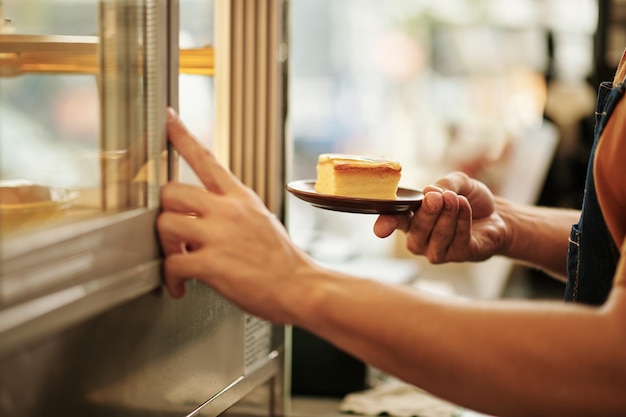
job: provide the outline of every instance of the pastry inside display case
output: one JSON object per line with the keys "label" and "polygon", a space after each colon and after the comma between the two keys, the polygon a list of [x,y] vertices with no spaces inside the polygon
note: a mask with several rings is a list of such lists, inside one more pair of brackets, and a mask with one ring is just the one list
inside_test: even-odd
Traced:
{"label": "pastry inside display case", "polygon": [[0,232],[4,235],[17,233],[61,221],[70,213],[81,216],[100,213],[102,180],[100,162],[101,155],[98,37],[98,4],[94,2],[43,2],[4,0],[1,7],[0,48],[0,144],[0,179],[2,183],[0,202]]}
{"label": "pastry inside display case", "polygon": [[[143,2],[124,2],[124,14],[116,1],[92,1],[1,0],[0,7],[0,177],[4,192],[21,196],[20,189],[10,189],[16,184],[32,184],[40,189],[63,190],[70,197],[59,202],[10,201],[0,197],[0,233],[6,236],[50,225],[146,206],[148,197],[147,184],[162,182],[166,175],[164,163],[155,165],[154,161],[162,152],[146,139],[149,121],[146,101],[144,95],[150,75],[146,69],[150,52],[142,49],[144,33],[141,28],[146,18]],[[212,76],[214,71],[213,47],[206,45],[179,50],[181,74]],[[125,29],[123,34],[103,27],[103,19],[107,16]],[[42,215],[43,206],[53,210],[54,216]],[[125,113],[121,108],[121,101],[131,110]],[[137,25],[126,25],[135,19]]]}
{"label": "pastry inside display case", "polygon": [[0,181],[0,215],[2,219],[2,233],[10,233],[30,225],[50,220],[62,215],[74,202],[78,196],[78,192],[73,190],[63,188],[43,186],[24,180]]}

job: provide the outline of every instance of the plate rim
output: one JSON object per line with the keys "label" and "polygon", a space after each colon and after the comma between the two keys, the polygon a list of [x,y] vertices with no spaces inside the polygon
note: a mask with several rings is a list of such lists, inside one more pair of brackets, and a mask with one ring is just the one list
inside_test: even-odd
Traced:
{"label": "plate rim", "polygon": [[[313,188],[316,181],[315,179],[304,179],[291,181],[285,185],[286,190],[301,200],[319,208],[330,210],[354,213],[373,214],[397,214],[411,210],[420,206],[424,196],[422,190],[404,187],[399,187],[398,190],[407,191],[420,197],[405,198],[401,197],[395,200],[357,198],[324,194],[320,194],[314,191],[303,190],[299,185],[306,184],[309,189]],[[310,201],[313,199],[318,201]]]}

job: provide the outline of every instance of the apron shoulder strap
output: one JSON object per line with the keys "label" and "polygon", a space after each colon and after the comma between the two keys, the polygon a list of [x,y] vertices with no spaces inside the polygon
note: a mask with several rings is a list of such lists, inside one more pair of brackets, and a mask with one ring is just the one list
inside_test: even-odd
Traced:
{"label": "apron shoulder strap", "polygon": [[613,83],[614,86],[617,86],[619,84],[626,82],[626,49],[625,49],[622,56],[616,72],[615,77]]}

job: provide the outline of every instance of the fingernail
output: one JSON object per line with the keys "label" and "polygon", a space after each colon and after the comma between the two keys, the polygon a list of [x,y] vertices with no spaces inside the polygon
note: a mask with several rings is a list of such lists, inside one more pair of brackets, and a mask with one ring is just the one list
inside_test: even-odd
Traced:
{"label": "fingernail", "polygon": [[167,121],[170,122],[171,122],[177,119],[177,114],[175,110],[171,107],[168,107],[167,112]]}
{"label": "fingernail", "polygon": [[439,194],[427,194],[424,199],[423,203],[431,210],[440,210],[442,203],[442,199]]}

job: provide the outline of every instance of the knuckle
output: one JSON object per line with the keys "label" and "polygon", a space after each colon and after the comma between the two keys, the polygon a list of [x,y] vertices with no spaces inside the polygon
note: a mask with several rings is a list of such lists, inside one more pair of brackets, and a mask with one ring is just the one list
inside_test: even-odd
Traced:
{"label": "knuckle", "polygon": [[442,254],[437,251],[431,251],[425,254],[425,255],[428,261],[432,264],[436,265],[444,263],[445,260]]}
{"label": "knuckle", "polygon": [[163,212],[157,217],[156,222],[157,229],[161,231],[166,230],[169,223],[170,213],[168,212]]}
{"label": "knuckle", "polygon": [[163,261],[163,268],[165,279],[166,282],[170,283],[175,281],[176,277],[174,273],[176,269],[173,260],[171,256],[167,256]]}
{"label": "knuckle", "polygon": [[241,201],[236,199],[226,199],[224,209],[224,214],[229,218],[235,221],[244,217],[247,211]]}
{"label": "knuckle", "polygon": [[470,180],[469,175],[462,171],[454,171],[445,176],[443,179],[438,182],[438,186],[439,185],[448,190],[457,191],[460,185]]}
{"label": "knuckle", "polygon": [[169,199],[172,192],[172,183],[167,183],[161,187],[160,191],[160,195],[161,201],[165,201]]}
{"label": "knuckle", "polygon": [[165,212],[159,213],[156,219],[156,226],[157,230],[159,230],[163,229],[165,225],[164,224],[165,220],[164,219]]}
{"label": "knuckle", "polygon": [[420,248],[418,244],[412,239],[407,239],[406,246],[406,247],[411,253],[416,254],[421,254]]}

